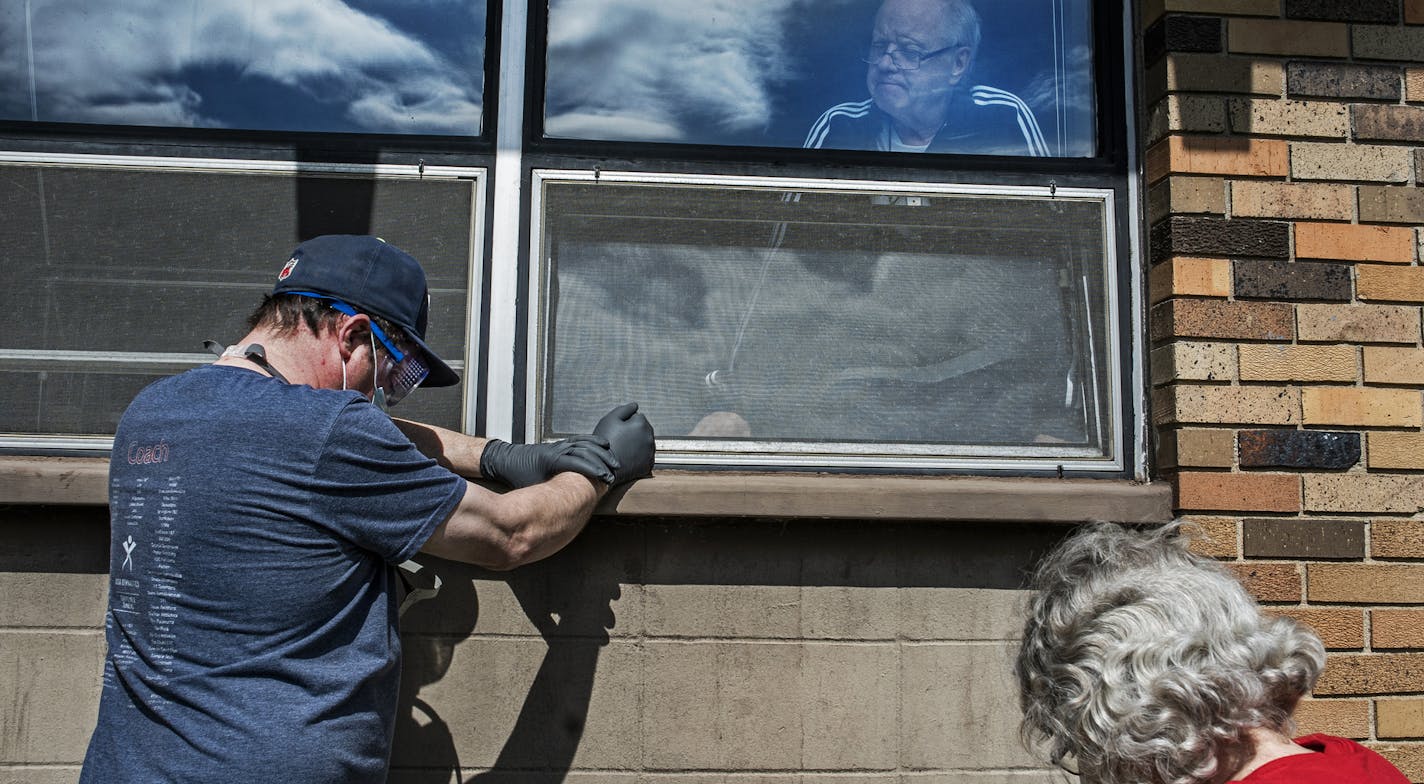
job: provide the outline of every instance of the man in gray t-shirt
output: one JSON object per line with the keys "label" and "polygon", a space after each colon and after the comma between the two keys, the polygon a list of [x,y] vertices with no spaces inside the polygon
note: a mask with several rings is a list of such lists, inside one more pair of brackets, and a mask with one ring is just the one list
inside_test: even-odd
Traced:
{"label": "man in gray t-shirt", "polygon": [[[632,403],[613,410],[588,434],[552,444],[514,445],[390,418],[381,411],[421,385],[451,385],[459,379],[424,343],[428,301],[424,273],[412,257],[374,237],[319,237],[300,246],[279,274],[274,291],[251,318],[251,332],[212,365],[157,382],[138,394],[119,423],[110,467],[111,579],[101,710],[79,780],[97,783],[169,781],[375,784],[386,780],[400,667],[396,565],[420,551],[502,570],[551,555],[577,535],[608,486],[651,473],[653,430]],[[470,483],[464,476],[498,480],[517,488],[502,495]]]}

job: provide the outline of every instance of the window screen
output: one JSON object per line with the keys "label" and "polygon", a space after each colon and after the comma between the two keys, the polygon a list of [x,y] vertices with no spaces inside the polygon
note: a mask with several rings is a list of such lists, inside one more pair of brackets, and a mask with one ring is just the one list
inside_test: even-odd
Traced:
{"label": "window screen", "polygon": [[[0,164],[0,242],[5,248],[6,285],[0,294],[7,327],[0,341],[0,437],[33,434],[108,435],[136,390],[159,377],[211,360],[200,347],[204,338],[230,343],[245,335],[245,319],[270,289],[287,256],[300,240],[323,233],[374,233],[412,253],[427,269],[432,295],[429,339],[434,350],[458,364],[465,354],[472,248],[471,218],[477,197],[477,178],[435,177],[428,168],[424,179],[352,173],[189,171],[171,169]],[[463,387],[419,391],[401,404],[400,413],[454,428],[461,427]]]}
{"label": "window screen", "polygon": [[486,2],[402,3],[385,0],[260,0],[16,0],[0,3],[0,119],[167,127],[400,134],[480,135],[481,131]]}
{"label": "window screen", "polygon": [[550,138],[1002,155],[1080,157],[1095,155],[1097,129],[1093,69],[1092,4],[1089,0],[739,0],[718,3],[653,0],[549,0],[544,132]]}
{"label": "window screen", "polygon": [[776,455],[816,455],[863,464],[877,456],[917,460],[1039,459],[1061,462],[1104,460],[1114,457],[1117,350],[1112,318],[1113,262],[1107,225],[1111,202],[1105,192],[1039,193],[1006,188],[973,192],[927,188],[766,186],[618,181],[605,172],[598,182],[569,180],[550,172],[540,180],[541,267],[534,299],[542,304],[535,334],[534,430],[544,439],[584,431],[609,407],[625,400],[638,400],[659,430],[661,459],[697,461],[739,455],[753,462]]}

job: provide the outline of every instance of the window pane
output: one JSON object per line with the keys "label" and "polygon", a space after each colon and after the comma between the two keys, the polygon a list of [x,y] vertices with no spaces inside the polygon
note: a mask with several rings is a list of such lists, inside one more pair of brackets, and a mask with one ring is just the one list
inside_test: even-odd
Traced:
{"label": "window pane", "polygon": [[[471,256],[471,220],[476,184],[469,179],[372,177],[353,174],[202,172],[104,167],[0,165],[0,243],[6,247],[6,279],[13,284],[0,289],[0,308],[9,326],[0,338],[0,371],[8,381],[0,400],[0,434],[108,434],[135,390],[157,378],[205,361],[201,341],[235,342],[246,333],[245,319],[272,286],[276,273],[301,238],[328,233],[374,233],[412,253],[426,268],[432,295],[429,338],[432,348],[448,361],[464,358]],[[461,387],[419,391],[401,404],[401,413],[459,429],[462,421]]]}
{"label": "window pane", "polygon": [[922,192],[840,192],[612,183],[546,181],[543,187],[544,313],[539,437],[579,432],[611,406],[626,400],[639,400],[663,439],[688,439],[693,451],[754,451],[773,441],[777,452],[865,452],[865,445],[899,445],[868,450],[918,455],[1098,458],[1113,454],[1111,387],[1117,361],[1107,307],[1111,277],[1103,199]]}
{"label": "window pane", "polygon": [[733,0],[716,4],[695,0],[550,0],[544,133],[555,138],[883,150],[1012,155],[1091,156],[1096,152],[1091,1],[1087,0],[992,0],[844,0],[816,3],[793,0]]}
{"label": "window pane", "polygon": [[260,0],[29,0],[0,4],[0,119],[152,126],[397,134],[478,135],[481,131],[485,13],[484,0],[435,0],[413,4],[394,0]]}

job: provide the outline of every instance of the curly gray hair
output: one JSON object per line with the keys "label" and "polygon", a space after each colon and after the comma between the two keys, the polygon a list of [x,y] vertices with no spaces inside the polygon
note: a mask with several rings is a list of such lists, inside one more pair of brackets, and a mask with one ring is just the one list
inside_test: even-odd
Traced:
{"label": "curly gray hair", "polygon": [[1237,769],[1251,753],[1245,732],[1254,726],[1285,731],[1297,702],[1314,684],[1324,664],[1324,648],[1317,636],[1289,619],[1265,616],[1236,579],[1219,564],[1190,553],[1179,535],[1180,523],[1141,533],[1111,524],[1095,524],[1074,533],[1039,564],[1031,584],[1034,590],[1016,664],[1025,741],[1032,746],[1045,741],[1051,761],[1058,766],[1071,759],[1084,780],[1107,784],[1202,784]]}

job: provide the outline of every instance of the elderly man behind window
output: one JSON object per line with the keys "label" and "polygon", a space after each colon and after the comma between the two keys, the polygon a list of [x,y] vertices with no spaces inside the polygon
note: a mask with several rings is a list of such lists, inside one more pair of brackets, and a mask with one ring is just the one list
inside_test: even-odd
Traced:
{"label": "elderly man behind window", "polygon": [[915,152],[1035,156],[1047,156],[1047,146],[1030,108],[1013,93],[984,85],[967,85],[980,41],[980,20],[969,0],[884,0],[875,18],[871,40],[863,55],[867,68],[866,82],[871,98],[857,102],[841,103],[826,110],[812,126],[803,147]]}

